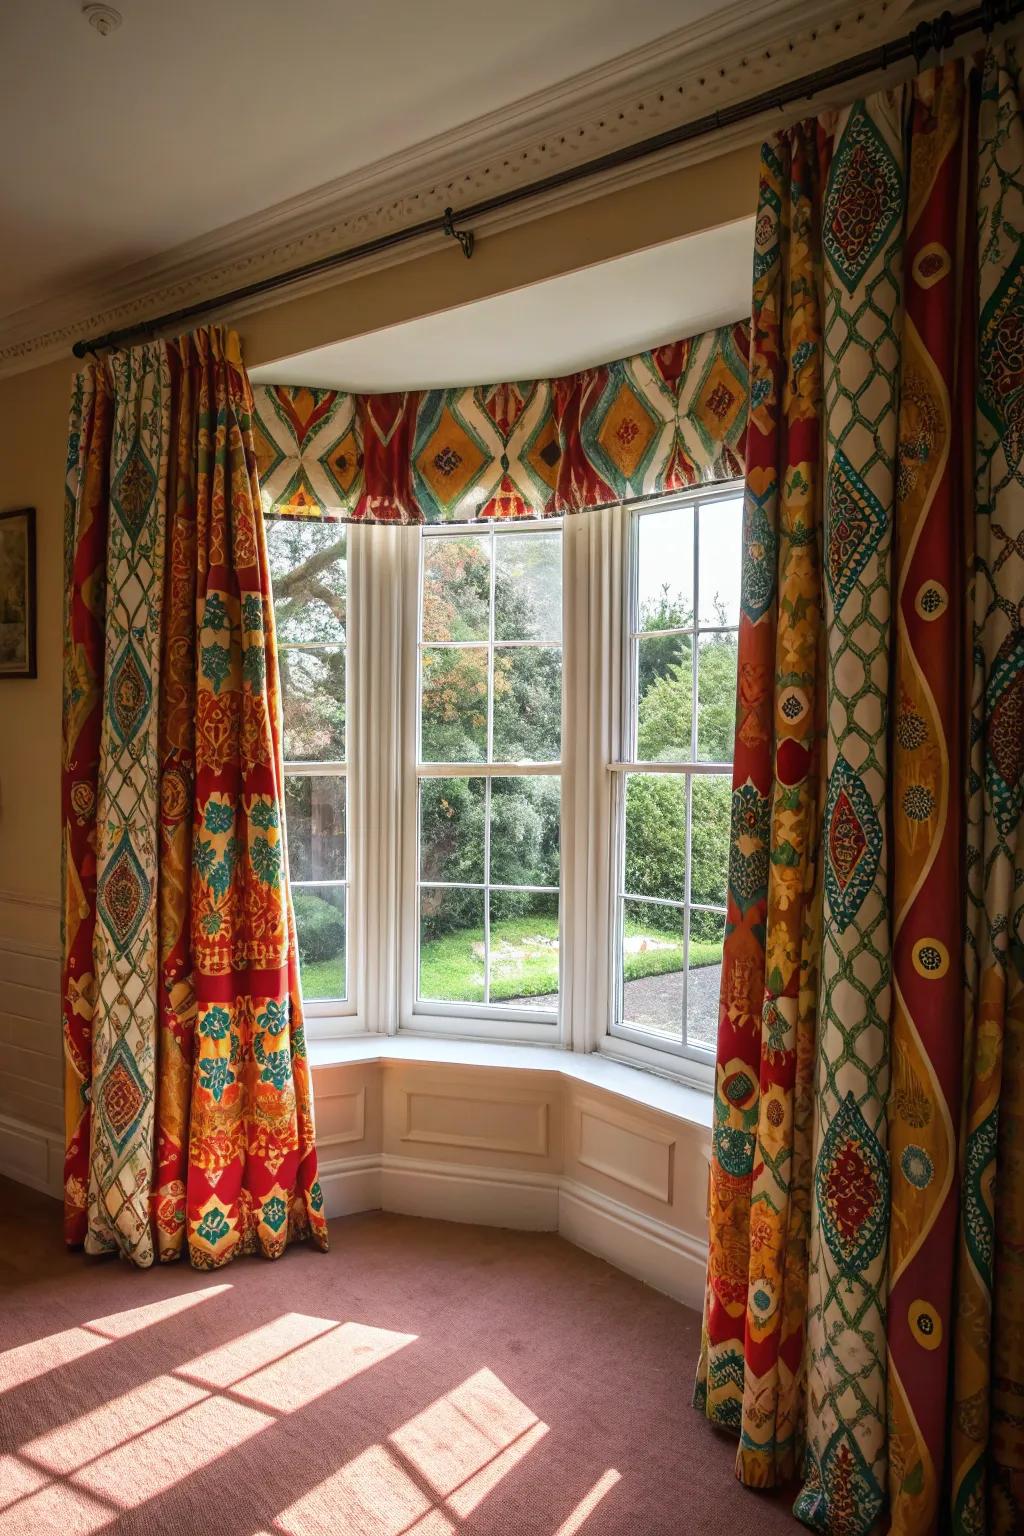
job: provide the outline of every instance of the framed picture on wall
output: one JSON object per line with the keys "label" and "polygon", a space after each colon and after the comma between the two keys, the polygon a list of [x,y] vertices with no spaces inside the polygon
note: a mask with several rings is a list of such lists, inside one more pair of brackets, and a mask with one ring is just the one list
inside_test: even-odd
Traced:
{"label": "framed picture on wall", "polygon": [[0,512],[0,678],[36,678],[36,615],[35,508]]}

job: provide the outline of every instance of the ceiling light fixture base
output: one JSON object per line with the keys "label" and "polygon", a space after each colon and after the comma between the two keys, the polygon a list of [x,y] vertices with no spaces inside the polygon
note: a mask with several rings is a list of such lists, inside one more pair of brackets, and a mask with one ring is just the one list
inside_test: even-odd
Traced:
{"label": "ceiling light fixture base", "polygon": [[83,0],[82,9],[82,14],[91,26],[104,37],[108,35],[122,25],[123,16],[117,9],[110,5],[103,3],[94,3],[94,0]]}

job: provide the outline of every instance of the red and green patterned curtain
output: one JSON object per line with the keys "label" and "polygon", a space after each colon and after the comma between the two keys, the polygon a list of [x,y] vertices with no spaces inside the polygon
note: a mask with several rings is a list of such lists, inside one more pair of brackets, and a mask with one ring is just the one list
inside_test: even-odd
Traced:
{"label": "red and green patterned curtain", "polygon": [[742,475],[747,409],[748,328],[745,321],[560,379],[379,395],[356,395],[332,390],[278,386],[256,386],[254,438],[265,515],[395,523],[460,523],[483,519],[548,517],[654,496]]}
{"label": "red and green patterned curtain", "polygon": [[214,329],[121,352],[82,371],[73,386],[66,476],[65,623],[62,799],[64,915],[63,1012],[66,1067],[65,1236],[92,1255],[118,1251],[141,1267],[187,1255],[200,1269],[218,1266],[245,1252],[279,1255],[290,1241],[309,1236],[326,1248],[284,838],[280,708],[273,615],[254,449],[251,391],[235,334]]}
{"label": "red and green patterned curtain", "polygon": [[958,62],[776,135],[763,147],[756,233],[745,500],[745,545],[729,891],[714,1102],[707,1291],[696,1397],[710,1421],[738,1435],[737,1476],[755,1488],[797,1481],[795,1512],[813,1530],[838,1536],[1007,1533],[1024,1531],[1024,599],[1024,122],[1015,52],[1006,44],[968,71]]}

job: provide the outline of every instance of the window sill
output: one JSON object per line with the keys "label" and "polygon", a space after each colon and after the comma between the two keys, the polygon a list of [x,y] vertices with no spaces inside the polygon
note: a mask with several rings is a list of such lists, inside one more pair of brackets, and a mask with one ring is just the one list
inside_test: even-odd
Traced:
{"label": "window sill", "polygon": [[582,1054],[555,1047],[442,1039],[365,1035],[358,1037],[311,1040],[306,1044],[311,1068],[381,1061],[392,1061],[558,1073],[566,1079],[604,1090],[632,1103],[663,1113],[707,1131],[712,1125],[712,1099],[711,1090],[678,1081],[598,1053]]}

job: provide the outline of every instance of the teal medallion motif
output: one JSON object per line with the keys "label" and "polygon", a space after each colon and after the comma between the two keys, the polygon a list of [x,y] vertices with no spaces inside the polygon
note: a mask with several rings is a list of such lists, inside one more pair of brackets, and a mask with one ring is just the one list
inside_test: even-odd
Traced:
{"label": "teal medallion motif", "polygon": [[851,295],[894,230],[903,213],[904,195],[902,170],[862,102],[851,110],[845,130],[835,151],[829,177],[829,189],[823,216],[823,248],[826,258],[847,291]]}
{"label": "teal medallion motif", "polygon": [[829,468],[825,494],[825,573],[837,615],[854,589],[887,527],[886,513],[880,502],[857,473],[841,448],[837,446]]}
{"label": "teal medallion motif", "polygon": [[828,909],[841,934],[852,923],[873,886],[882,850],[882,828],[870,797],[862,781],[842,755],[837,759],[830,779],[824,817],[825,849],[824,880]]}

